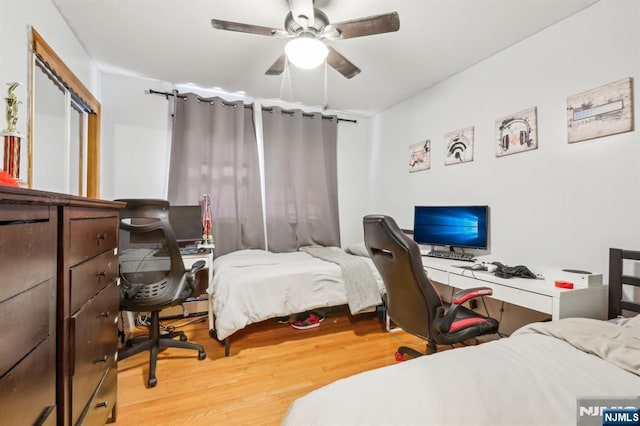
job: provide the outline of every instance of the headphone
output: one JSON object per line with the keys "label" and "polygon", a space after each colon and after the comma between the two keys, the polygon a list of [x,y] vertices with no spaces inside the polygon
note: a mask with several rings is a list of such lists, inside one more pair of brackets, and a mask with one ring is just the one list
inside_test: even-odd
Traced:
{"label": "headphone", "polygon": [[531,138],[531,128],[527,120],[522,118],[510,118],[503,120],[500,128],[500,139],[499,146],[504,151],[508,151],[510,144],[510,137],[516,132],[518,132],[520,146],[526,144],[530,148],[533,142]]}

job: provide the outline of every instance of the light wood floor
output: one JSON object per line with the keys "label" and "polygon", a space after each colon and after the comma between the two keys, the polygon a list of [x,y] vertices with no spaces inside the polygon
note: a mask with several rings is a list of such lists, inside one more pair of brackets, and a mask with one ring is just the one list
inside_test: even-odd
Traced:
{"label": "light wood floor", "polygon": [[117,425],[279,425],[292,400],[337,379],[395,363],[394,352],[399,345],[408,345],[422,351],[425,345],[421,340],[403,332],[385,332],[384,324],[371,313],[352,317],[344,310],[329,312],[318,329],[298,330],[274,320],[252,325],[232,336],[231,357],[224,357],[224,347],[210,337],[206,320],[179,328],[185,331],[190,340],[203,345],[208,357],[200,362],[195,351],[169,348],[160,352],[156,373],[158,381],[156,388],[145,388],[148,371],[148,351],[119,362]]}

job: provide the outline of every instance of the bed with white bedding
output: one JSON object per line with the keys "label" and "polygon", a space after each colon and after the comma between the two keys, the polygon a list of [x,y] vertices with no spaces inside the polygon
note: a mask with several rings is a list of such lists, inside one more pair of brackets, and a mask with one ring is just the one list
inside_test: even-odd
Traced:
{"label": "bed with white bedding", "polygon": [[[569,318],[551,322],[530,324],[513,333],[511,337],[473,346],[445,351],[345,378],[314,391],[294,401],[283,420],[284,426],[326,425],[575,425],[578,419],[578,397],[637,397],[640,393],[640,315],[630,318],[618,318],[607,321],[579,318]],[[620,302],[623,284],[640,287],[640,278],[622,274],[623,267],[614,265],[612,248],[610,316],[620,315],[621,308],[640,312],[640,304],[627,301]],[[631,269],[640,270],[640,252],[625,251],[635,263]],[[600,418],[590,419],[601,425]]]}
{"label": "bed with white bedding", "polygon": [[[274,253],[263,250],[240,250],[214,259],[212,268],[213,276],[207,291],[209,295],[209,321],[210,335],[225,343],[225,355],[229,356],[229,336],[250,324],[278,317],[282,317],[315,309],[349,304],[348,291],[345,287],[345,271],[341,265],[314,256],[306,252]],[[384,285],[375,267],[368,257],[348,255],[341,248],[323,248],[323,253],[341,258],[347,256],[344,260],[350,263],[356,262],[365,264],[359,267],[367,269],[371,276],[374,295],[369,295],[358,302],[366,304],[356,308],[350,307],[352,312],[370,304],[380,303],[380,296],[384,291]],[[361,271],[356,273],[354,280],[360,282],[358,273],[368,272]]]}

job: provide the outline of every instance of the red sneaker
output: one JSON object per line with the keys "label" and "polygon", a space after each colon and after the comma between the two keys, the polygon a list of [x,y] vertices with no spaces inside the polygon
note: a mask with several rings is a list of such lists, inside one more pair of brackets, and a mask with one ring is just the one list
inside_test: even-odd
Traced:
{"label": "red sneaker", "polygon": [[305,319],[296,321],[296,322],[290,324],[293,328],[302,330],[303,329],[307,329],[319,327],[320,323],[324,318],[317,315],[318,314],[310,313]]}

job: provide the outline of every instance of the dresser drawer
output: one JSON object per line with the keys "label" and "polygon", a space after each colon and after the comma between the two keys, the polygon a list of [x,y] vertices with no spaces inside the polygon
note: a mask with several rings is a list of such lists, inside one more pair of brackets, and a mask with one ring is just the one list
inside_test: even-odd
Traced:
{"label": "dresser drawer", "polygon": [[55,424],[56,414],[55,369],[55,341],[54,336],[49,336],[40,343],[30,354],[0,379],[0,411],[2,418],[0,422],[4,425],[14,425]]}
{"label": "dresser drawer", "polygon": [[88,404],[85,410],[84,416],[81,421],[83,426],[103,426],[106,422],[116,402],[117,392],[117,368],[114,363],[107,371],[94,396]]}
{"label": "dresser drawer", "polygon": [[52,339],[55,334],[55,305],[50,302],[55,299],[56,284],[55,280],[51,279],[41,284],[0,303],[0,331],[0,378],[21,359],[37,346],[47,339]]}
{"label": "dresser drawer", "polygon": [[94,296],[108,284],[116,279],[118,275],[118,260],[114,249],[102,254],[76,266],[71,268],[70,277],[70,289],[71,295],[70,312],[74,313],[85,303]]}
{"label": "dresser drawer", "polygon": [[74,219],[70,221],[69,231],[69,265],[75,265],[85,260],[117,247],[118,229],[119,222],[118,217],[103,217],[99,218],[84,218]]}
{"label": "dresser drawer", "polygon": [[0,225],[0,270],[2,274],[2,285],[0,285],[0,301],[5,300],[12,295],[23,291],[46,280],[56,276],[56,223],[47,220],[42,222],[22,223],[10,223]]}
{"label": "dresser drawer", "polygon": [[111,365],[115,365],[115,357],[117,350],[117,326],[116,322],[119,308],[119,289],[114,281],[104,289],[89,303],[85,305],[74,315],[70,318],[71,366],[72,424],[75,424],[81,415],[88,402],[89,398],[93,394],[106,370]]}

